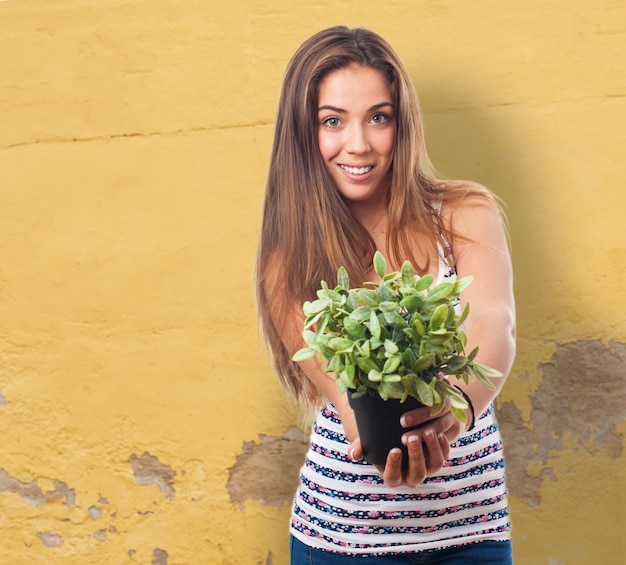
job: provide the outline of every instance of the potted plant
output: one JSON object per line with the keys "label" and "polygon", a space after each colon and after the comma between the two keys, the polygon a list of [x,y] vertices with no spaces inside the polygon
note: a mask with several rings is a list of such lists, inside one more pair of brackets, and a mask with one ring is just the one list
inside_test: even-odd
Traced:
{"label": "potted plant", "polygon": [[447,280],[433,286],[433,275],[416,276],[410,261],[404,261],[400,272],[386,273],[386,263],[382,254],[376,251],[372,266],[382,282],[366,282],[363,287],[351,289],[346,269],[340,266],[337,276],[337,286],[332,289],[322,280],[316,300],[303,303],[305,322],[303,336],[307,346],[294,354],[293,361],[301,361],[318,355],[327,362],[323,369],[334,374],[338,391],[347,393],[355,415],[365,458],[372,464],[384,464],[389,450],[395,446],[405,450],[399,438],[406,430],[399,423],[401,413],[423,405],[430,407],[432,416],[443,410],[447,397],[452,414],[461,422],[467,422],[465,410],[468,406],[466,396],[447,379],[451,375],[467,383],[476,378],[490,388],[494,388],[488,377],[499,377],[501,373],[475,361],[478,347],[465,355],[466,335],[461,327],[469,312],[469,303],[458,315],[455,305],[462,290],[472,282],[472,276]]}

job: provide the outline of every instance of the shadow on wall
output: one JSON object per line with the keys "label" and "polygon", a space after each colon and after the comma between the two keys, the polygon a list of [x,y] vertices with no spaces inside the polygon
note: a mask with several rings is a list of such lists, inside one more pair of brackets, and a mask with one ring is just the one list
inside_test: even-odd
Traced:
{"label": "shadow on wall", "polygon": [[[561,250],[550,244],[553,212],[544,200],[544,187],[531,185],[541,176],[538,171],[528,170],[533,163],[520,139],[526,138],[524,112],[534,111],[514,102],[491,106],[481,99],[480,89],[465,77],[455,77],[455,83],[445,92],[446,108],[439,102],[442,91],[440,82],[436,88],[418,88],[425,124],[427,146],[435,166],[446,178],[468,178],[485,184],[504,200],[511,230],[517,299],[518,317],[524,320],[521,331],[538,323],[534,302],[541,292],[547,292],[560,273],[553,267],[563,262]],[[507,462],[507,482],[512,493],[533,506],[540,505],[540,490],[543,479],[551,476],[550,459],[554,453],[566,449],[584,450],[593,455],[601,451],[614,459],[621,458],[624,438],[618,429],[626,419],[626,390],[622,383],[626,368],[626,344],[617,342],[604,343],[599,340],[565,341],[556,333],[549,338],[557,346],[550,361],[538,365],[537,370],[544,377],[532,397],[529,422],[524,422],[521,412],[514,402],[499,403],[497,412],[504,439]],[[520,360],[530,353],[523,348],[546,342],[540,332],[520,336],[517,355]],[[515,131],[510,123],[515,123],[523,131]],[[458,92],[458,84],[464,84],[464,92]],[[526,378],[513,373],[510,378]],[[552,199],[558,202],[558,190]]]}

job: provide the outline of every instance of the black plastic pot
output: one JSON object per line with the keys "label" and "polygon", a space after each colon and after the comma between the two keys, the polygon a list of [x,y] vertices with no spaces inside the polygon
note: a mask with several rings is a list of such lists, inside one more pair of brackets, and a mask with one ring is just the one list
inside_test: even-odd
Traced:
{"label": "black plastic pot", "polygon": [[355,414],[358,431],[365,459],[371,464],[384,465],[390,450],[396,447],[400,448],[403,454],[402,463],[403,469],[408,466],[407,448],[401,443],[401,436],[412,428],[403,428],[400,423],[400,418],[404,413],[422,406],[420,402],[412,397],[408,397],[403,404],[397,399],[384,400],[378,396],[365,395],[354,399],[349,390],[348,395],[349,403]]}

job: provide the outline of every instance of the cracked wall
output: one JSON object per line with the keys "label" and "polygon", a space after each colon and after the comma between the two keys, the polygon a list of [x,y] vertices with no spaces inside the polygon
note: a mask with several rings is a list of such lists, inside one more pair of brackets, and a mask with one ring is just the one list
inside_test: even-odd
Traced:
{"label": "cracked wall", "polygon": [[311,33],[338,22],[371,27],[390,39],[405,62],[420,95],[431,158],[444,176],[475,179],[493,188],[508,204],[519,315],[518,359],[497,407],[507,446],[516,563],[612,564],[624,561],[622,493],[626,482],[624,461],[625,249],[623,242],[625,145],[617,117],[625,114],[624,34],[626,9],[614,1],[557,3],[514,0],[505,4],[390,0],[381,13],[380,2],[265,2],[258,0],[196,2],[59,0],[0,2],[0,105],[0,556],[12,564],[98,563],[286,565],[290,501],[307,441],[292,406],[285,400],[259,343],[251,283],[261,202],[280,80],[290,54]]}

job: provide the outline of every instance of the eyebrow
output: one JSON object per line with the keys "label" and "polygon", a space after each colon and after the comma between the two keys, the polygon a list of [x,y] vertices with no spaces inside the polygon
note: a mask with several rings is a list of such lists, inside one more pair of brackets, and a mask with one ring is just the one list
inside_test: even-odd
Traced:
{"label": "eyebrow", "polygon": [[[323,105],[318,108],[318,112],[324,110],[329,110],[333,111],[337,113],[347,113],[347,110],[330,105]],[[393,109],[393,104],[389,102],[381,102],[370,107],[367,111],[374,111],[379,109],[383,107],[391,106]]]}

